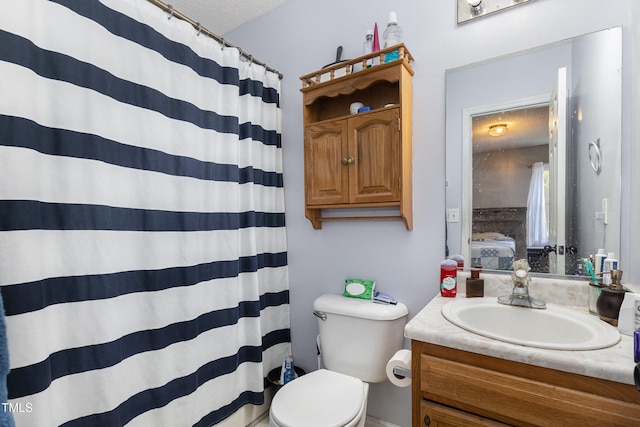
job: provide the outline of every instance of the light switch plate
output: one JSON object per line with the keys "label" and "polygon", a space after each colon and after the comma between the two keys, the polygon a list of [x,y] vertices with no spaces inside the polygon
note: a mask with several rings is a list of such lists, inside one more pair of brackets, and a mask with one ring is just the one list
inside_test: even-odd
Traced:
{"label": "light switch plate", "polygon": [[454,209],[447,209],[446,212],[446,221],[449,223],[456,223],[460,222],[460,210],[456,208],[452,208]]}

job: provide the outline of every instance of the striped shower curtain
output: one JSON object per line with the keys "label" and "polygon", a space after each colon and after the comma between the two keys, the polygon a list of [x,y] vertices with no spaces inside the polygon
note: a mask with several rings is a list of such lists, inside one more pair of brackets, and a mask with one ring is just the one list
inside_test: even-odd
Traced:
{"label": "striped shower curtain", "polygon": [[283,195],[278,75],[241,59],[237,49],[225,48],[145,0],[0,0],[0,283],[5,309],[11,371],[7,379],[9,402],[3,410],[11,411],[18,426],[211,426],[248,403],[263,403],[265,378],[290,351],[288,277]]}

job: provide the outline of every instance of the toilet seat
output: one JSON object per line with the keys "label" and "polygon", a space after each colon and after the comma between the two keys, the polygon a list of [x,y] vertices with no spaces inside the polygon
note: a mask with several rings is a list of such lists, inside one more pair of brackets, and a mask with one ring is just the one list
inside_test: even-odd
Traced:
{"label": "toilet seat", "polygon": [[270,412],[272,424],[281,427],[343,427],[356,425],[360,419],[364,416],[363,412],[366,404],[368,385],[357,378],[324,369],[320,369],[296,379],[279,390],[272,402]]}

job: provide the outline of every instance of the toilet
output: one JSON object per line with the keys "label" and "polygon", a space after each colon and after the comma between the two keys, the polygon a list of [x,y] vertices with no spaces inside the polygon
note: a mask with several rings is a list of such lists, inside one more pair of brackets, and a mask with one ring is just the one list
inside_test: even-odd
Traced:
{"label": "toilet", "polygon": [[363,427],[365,423],[369,384],[386,381],[386,364],[396,351],[402,348],[404,327],[408,313],[407,307],[400,303],[396,305],[378,304],[368,300],[346,297],[334,294],[323,294],[314,301],[314,313],[318,319],[320,348],[325,367],[298,378],[282,387],[273,398],[270,410],[270,427]]}

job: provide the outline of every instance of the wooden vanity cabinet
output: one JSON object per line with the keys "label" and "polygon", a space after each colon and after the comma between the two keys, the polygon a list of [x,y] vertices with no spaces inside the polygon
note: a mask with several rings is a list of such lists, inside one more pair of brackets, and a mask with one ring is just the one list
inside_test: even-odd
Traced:
{"label": "wooden vanity cabinet", "polygon": [[420,426],[439,427],[476,427],[480,426],[489,427],[506,427],[508,425],[479,416],[458,410],[423,399],[420,403],[420,418],[421,422]]}
{"label": "wooden vanity cabinet", "polygon": [[640,393],[634,386],[501,359],[412,340],[412,385],[413,427],[434,426],[500,426],[504,425],[525,426],[599,426],[640,426]]}
{"label": "wooden vanity cabinet", "polygon": [[[304,143],[305,214],[315,229],[320,229],[323,221],[333,220],[398,219],[404,221],[407,230],[412,228],[411,102],[412,56],[401,44],[401,58],[396,61],[367,68],[366,61],[377,55],[383,56],[388,49],[329,67],[303,77]],[[323,211],[335,209],[357,209],[361,216],[345,215],[323,216]],[[370,111],[350,115],[350,104],[358,101],[373,108]],[[398,215],[363,215],[362,211],[371,212],[371,208],[395,209]],[[344,75],[336,76],[340,70]]]}

